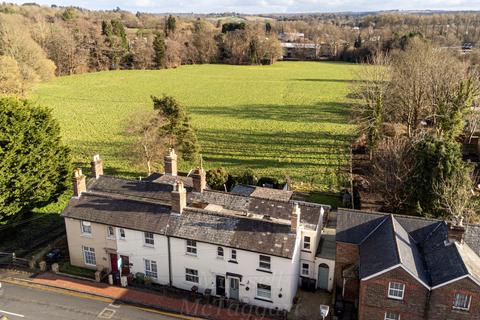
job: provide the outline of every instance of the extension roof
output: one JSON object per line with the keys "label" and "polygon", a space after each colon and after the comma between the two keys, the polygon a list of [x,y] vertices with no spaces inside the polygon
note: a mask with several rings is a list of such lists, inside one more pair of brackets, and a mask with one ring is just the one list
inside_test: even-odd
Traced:
{"label": "extension roof", "polygon": [[340,209],[337,215],[337,228],[336,241],[355,244],[359,246],[360,257],[359,264],[359,278],[365,280],[397,267],[401,267],[423,284],[429,288],[435,288],[451,281],[465,277],[469,277],[480,285],[480,248],[479,244],[480,236],[478,225],[466,225],[466,231],[463,243],[448,241],[448,227],[445,221],[407,216],[366,212],[354,210]]}

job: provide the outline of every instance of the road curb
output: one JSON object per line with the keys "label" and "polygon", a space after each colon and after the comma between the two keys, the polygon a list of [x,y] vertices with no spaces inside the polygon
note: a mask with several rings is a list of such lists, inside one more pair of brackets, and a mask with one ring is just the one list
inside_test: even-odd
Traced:
{"label": "road curb", "polygon": [[71,292],[79,293],[87,295],[99,297],[116,301],[121,302],[125,304],[137,307],[145,308],[166,313],[166,314],[170,313],[170,316],[187,320],[202,319],[213,320],[214,318],[199,317],[196,315],[192,315],[178,312],[178,310],[174,310],[169,308],[161,307],[157,305],[153,305],[142,303],[128,299],[124,298],[116,298],[111,296],[79,290],[52,285],[43,283],[39,283],[32,280],[25,279],[12,277],[8,277],[4,278],[1,278],[1,281],[11,284],[24,285],[33,285],[46,287],[50,288],[59,289]]}

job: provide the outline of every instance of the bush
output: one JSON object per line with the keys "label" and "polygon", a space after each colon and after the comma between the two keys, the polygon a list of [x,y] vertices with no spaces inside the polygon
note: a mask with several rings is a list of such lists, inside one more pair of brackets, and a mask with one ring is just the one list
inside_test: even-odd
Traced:
{"label": "bush", "polygon": [[206,173],[206,181],[208,186],[213,189],[216,190],[224,191],[224,186],[227,182],[229,174],[228,173],[225,168],[221,167],[220,168],[208,170]]}

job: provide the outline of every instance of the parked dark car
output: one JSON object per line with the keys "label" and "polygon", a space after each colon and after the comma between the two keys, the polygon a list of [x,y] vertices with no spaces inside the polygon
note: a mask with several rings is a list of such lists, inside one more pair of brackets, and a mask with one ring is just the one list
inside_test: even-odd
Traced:
{"label": "parked dark car", "polygon": [[59,249],[53,249],[53,250],[46,254],[45,259],[46,262],[50,264],[53,263],[59,262],[60,261],[62,257],[61,250]]}

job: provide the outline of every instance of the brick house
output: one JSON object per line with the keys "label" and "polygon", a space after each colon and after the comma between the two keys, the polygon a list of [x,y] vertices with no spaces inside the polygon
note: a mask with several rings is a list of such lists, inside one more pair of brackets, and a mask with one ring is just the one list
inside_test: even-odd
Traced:
{"label": "brick house", "polygon": [[353,210],[338,210],[337,219],[335,282],[345,300],[357,303],[359,320],[440,319],[480,319],[480,225],[453,226],[439,220],[397,215],[365,212]]}

